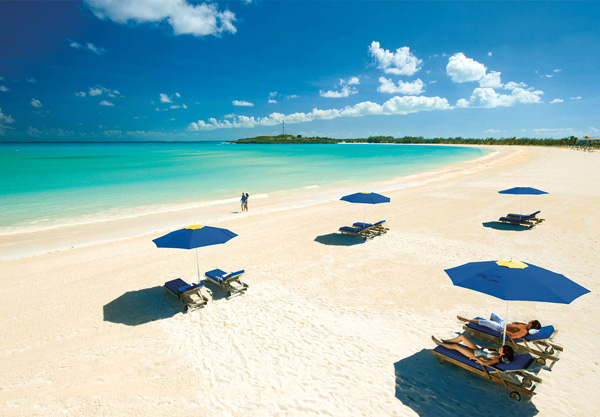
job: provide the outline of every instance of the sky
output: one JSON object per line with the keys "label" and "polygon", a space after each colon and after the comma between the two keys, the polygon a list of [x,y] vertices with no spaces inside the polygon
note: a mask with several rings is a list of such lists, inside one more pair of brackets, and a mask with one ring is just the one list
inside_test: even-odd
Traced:
{"label": "sky", "polygon": [[302,1],[85,0],[81,1],[0,1],[0,141],[69,141],[226,140],[282,133],[283,121],[286,134],[343,138],[363,138],[374,135],[440,137],[537,137],[600,136],[600,2],[512,1],[508,2]]}

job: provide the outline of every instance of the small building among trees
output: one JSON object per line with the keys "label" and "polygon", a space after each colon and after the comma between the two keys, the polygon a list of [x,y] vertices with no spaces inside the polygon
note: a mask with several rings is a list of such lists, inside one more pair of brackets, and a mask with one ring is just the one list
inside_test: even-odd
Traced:
{"label": "small building among trees", "polygon": [[596,146],[600,145],[600,137],[595,137],[593,138],[586,136],[585,137],[578,139],[576,143],[577,146]]}

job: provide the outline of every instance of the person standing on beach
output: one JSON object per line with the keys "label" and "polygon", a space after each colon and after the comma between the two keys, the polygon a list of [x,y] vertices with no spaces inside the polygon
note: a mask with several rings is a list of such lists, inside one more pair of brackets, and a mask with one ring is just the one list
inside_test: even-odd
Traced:
{"label": "person standing on beach", "polygon": [[241,198],[241,208],[242,212],[245,211],[247,203],[246,200],[246,194],[244,193],[242,193]]}
{"label": "person standing on beach", "polygon": [[248,210],[248,203],[249,195],[247,192],[245,195],[244,206],[244,208],[247,213]]}

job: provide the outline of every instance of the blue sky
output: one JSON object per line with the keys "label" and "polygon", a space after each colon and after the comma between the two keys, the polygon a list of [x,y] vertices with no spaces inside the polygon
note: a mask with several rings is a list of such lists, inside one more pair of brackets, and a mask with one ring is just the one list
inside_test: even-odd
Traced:
{"label": "blue sky", "polygon": [[600,136],[600,25],[600,2],[491,2],[243,1],[215,2],[150,0],[133,2],[117,0],[85,0],[81,2],[0,2],[0,140],[223,140],[281,133],[281,121],[286,121],[286,133],[347,138],[375,135],[440,137],[531,137]]}

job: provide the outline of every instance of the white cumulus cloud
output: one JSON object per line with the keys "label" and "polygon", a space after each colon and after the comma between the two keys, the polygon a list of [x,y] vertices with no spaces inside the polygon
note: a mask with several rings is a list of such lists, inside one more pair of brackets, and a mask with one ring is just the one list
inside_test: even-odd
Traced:
{"label": "white cumulus cloud", "polygon": [[319,93],[321,97],[332,98],[340,98],[347,97],[354,94],[358,94],[358,89],[353,85],[359,85],[360,81],[358,77],[353,76],[347,79],[340,79],[339,82],[340,90],[330,90],[326,91],[320,90]]}
{"label": "white cumulus cloud", "polygon": [[503,85],[501,81],[501,73],[496,71],[489,71],[491,72],[485,74],[479,81],[479,85],[482,87],[501,88]]}
{"label": "white cumulus cloud", "polygon": [[276,104],[277,102],[277,100],[272,99],[268,99],[268,103],[271,104]]}
{"label": "white cumulus cloud", "polygon": [[377,90],[378,91],[383,93],[396,94],[398,93],[406,95],[417,95],[421,94],[424,90],[425,85],[422,80],[418,79],[411,82],[407,82],[399,81],[396,85],[392,80],[382,76],[379,79],[380,84]]}
{"label": "white cumulus cloud", "polygon": [[160,93],[160,102],[163,103],[172,103],[172,99],[166,94],[164,93]]}
{"label": "white cumulus cloud", "polygon": [[563,103],[561,102],[565,101],[559,98],[556,98],[549,102],[549,104]]}
{"label": "white cumulus cloud", "polygon": [[2,85],[0,85],[0,91],[3,92],[8,92],[9,90],[6,86]]}
{"label": "white cumulus cloud", "polygon": [[513,90],[516,88],[526,88],[527,86],[528,85],[520,81],[519,83],[511,81],[511,82],[506,83],[504,86],[505,89],[509,90]]}
{"label": "white cumulus cloud", "polygon": [[78,92],[77,92],[74,94],[78,97],[86,97],[86,93],[82,91]]}
{"label": "white cumulus cloud", "polygon": [[86,42],[85,45],[75,41],[68,39],[69,45],[71,48],[78,49],[87,50],[92,52],[95,54],[99,55],[103,55],[107,52],[106,51],[105,49],[90,42]]}
{"label": "white cumulus cloud", "polygon": [[39,108],[43,107],[42,103],[38,99],[32,98],[30,104],[34,107]]}
{"label": "white cumulus cloud", "polygon": [[[121,93],[117,90],[112,90],[108,88],[101,86],[97,85],[99,86],[90,87],[87,93],[91,96],[99,96],[105,94],[109,96],[110,97],[114,97],[121,96]],[[75,94],[79,96],[82,97],[86,96],[78,93]]]}
{"label": "white cumulus cloud", "polygon": [[7,125],[16,123],[15,122],[15,121],[10,115],[6,115],[2,113],[2,109],[0,107],[0,135],[3,135],[6,131],[6,129],[12,129],[12,127]]}
{"label": "white cumulus cloud", "polygon": [[103,92],[104,91],[102,87],[90,87],[88,93],[91,96],[97,96],[102,94]]}
{"label": "white cumulus cloud", "polygon": [[102,106],[106,106],[111,107],[115,106],[114,103],[111,102],[106,100],[101,100],[99,104]]}
{"label": "white cumulus cloud", "polygon": [[397,75],[412,75],[421,69],[422,61],[410,52],[410,48],[406,46],[399,48],[394,52],[381,48],[380,43],[374,40],[369,47],[369,52],[377,64],[378,68],[382,69],[386,73]]}
{"label": "white cumulus cloud", "polygon": [[88,42],[86,45],[87,49],[94,53],[98,55],[104,55],[106,51],[104,48],[97,46],[92,43]]}
{"label": "white cumulus cloud", "polygon": [[[352,76],[346,80],[346,84],[349,85],[359,85],[360,83],[360,81],[358,77],[356,76]],[[340,80],[340,84],[342,81],[343,80]]]}
{"label": "white cumulus cloud", "polygon": [[218,120],[210,117],[207,121],[201,120],[191,123],[187,126],[189,131],[195,131],[231,128],[252,128],[258,126],[270,126],[277,125],[284,121],[291,124],[307,122],[318,120],[327,120],[345,117],[359,117],[371,115],[401,115],[423,111],[444,110],[452,109],[446,98],[417,96],[396,96],[381,104],[366,101],[339,109],[332,109],[322,110],[316,108],[306,114],[301,112],[285,115],[281,113],[272,113],[268,116],[262,117],[235,116],[231,118]]}
{"label": "white cumulus cloud", "polygon": [[147,0],[141,1],[119,0],[83,0],[87,7],[100,19],[109,19],[117,23],[124,24],[129,22],[140,23],[150,23],[167,22],[172,28],[175,35],[187,34],[195,36],[219,35],[224,32],[236,33],[236,29],[233,23],[236,19],[234,14],[228,10],[219,11],[217,5],[213,3],[194,4],[184,0]]}
{"label": "white cumulus cloud", "polygon": [[447,74],[451,77],[453,82],[460,83],[472,81],[478,81],[484,77],[487,69],[484,65],[472,59],[467,57],[462,53],[457,53],[450,57],[446,68]]}
{"label": "white cumulus cloud", "polygon": [[247,101],[241,100],[233,100],[232,103],[235,106],[248,107],[252,107],[255,105],[252,103]]}
{"label": "white cumulus cloud", "polygon": [[522,88],[516,88],[512,90],[511,94],[499,94],[492,88],[475,88],[472,93],[469,99],[460,99],[456,102],[458,107],[474,107],[485,108],[508,107],[518,103],[540,103],[543,92],[538,90],[526,90]]}

